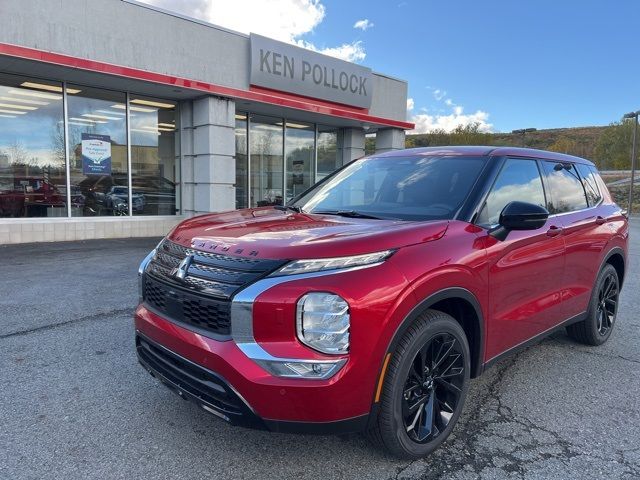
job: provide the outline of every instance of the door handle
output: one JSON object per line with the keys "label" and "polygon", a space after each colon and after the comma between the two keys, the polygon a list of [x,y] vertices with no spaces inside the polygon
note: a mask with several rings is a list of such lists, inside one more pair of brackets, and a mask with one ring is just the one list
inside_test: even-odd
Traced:
{"label": "door handle", "polygon": [[595,220],[596,225],[602,225],[607,222],[607,219],[601,216],[597,216]]}
{"label": "door handle", "polygon": [[563,229],[561,228],[563,227],[552,226],[547,230],[546,235],[550,237],[554,237],[561,234]]}

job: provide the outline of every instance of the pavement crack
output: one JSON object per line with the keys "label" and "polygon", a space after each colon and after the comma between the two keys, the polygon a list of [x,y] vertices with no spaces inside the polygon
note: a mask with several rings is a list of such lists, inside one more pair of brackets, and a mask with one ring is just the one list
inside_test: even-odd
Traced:
{"label": "pavement crack", "polygon": [[107,316],[115,316],[127,314],[132,315],[135,309],[131,307],[126,308],[115,309],[104,312],[100,312],[52,324],[45,325],[23,330],[21,330],[0,335],[0,339],[7,339],[7,338],[23,336],[42,331],[54,329],[68,325],[78,323],[94,320]]}

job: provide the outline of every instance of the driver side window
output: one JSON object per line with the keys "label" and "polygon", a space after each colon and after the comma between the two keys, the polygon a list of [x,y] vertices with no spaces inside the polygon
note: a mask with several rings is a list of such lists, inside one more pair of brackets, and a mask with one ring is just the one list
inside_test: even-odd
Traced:
{"label": "driver side window", "polygon": [[545,207],[545,197],[542,182],[536,161],[525,159],[508,159],[505,163],[497,178],[477,219],[476,223],[480,225],[489,226],[497,225],[501,211],[511,201],[523,201]]}

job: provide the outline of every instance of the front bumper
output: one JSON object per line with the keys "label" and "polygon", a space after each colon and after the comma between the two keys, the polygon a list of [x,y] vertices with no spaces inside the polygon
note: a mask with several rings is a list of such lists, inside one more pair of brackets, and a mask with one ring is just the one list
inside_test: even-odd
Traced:
{"label": "front bumper", "polygon": [[299,433],[334,434],[362,431],[366,428],[368,421],[368,414],[344,420],[324,422],[306,422],[262,419],[227,380],[218,374],[195,363],[151,340],[137,330],[136,335],[136,349],[139,362],[149,373],[172,391],[185,400],[191,401],[208,412],[234,425],[276,432]]}

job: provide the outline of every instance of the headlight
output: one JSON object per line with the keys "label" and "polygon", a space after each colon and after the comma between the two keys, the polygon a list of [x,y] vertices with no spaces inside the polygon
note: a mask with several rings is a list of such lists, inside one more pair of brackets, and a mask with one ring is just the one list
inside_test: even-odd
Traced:
{"label": "headlight", "polygon": [[328,270],[335,270],[339,269],[363,266],[374,266],[383,262],[393,254],[395,250],[387,250],[369,254],[353,256],[316,259],[307,259],[292,261],[269,276],[277,276],[290,275]]}
{"label": "headlight", "polygon": [[301,342],[323,353],[332,354],[341,354],[349,351],[349,332],[350,324],[349,305],[344,299],[335,294],[319,292],[312,292],[301,297],[297,304],[296,315],[297,335]]}

